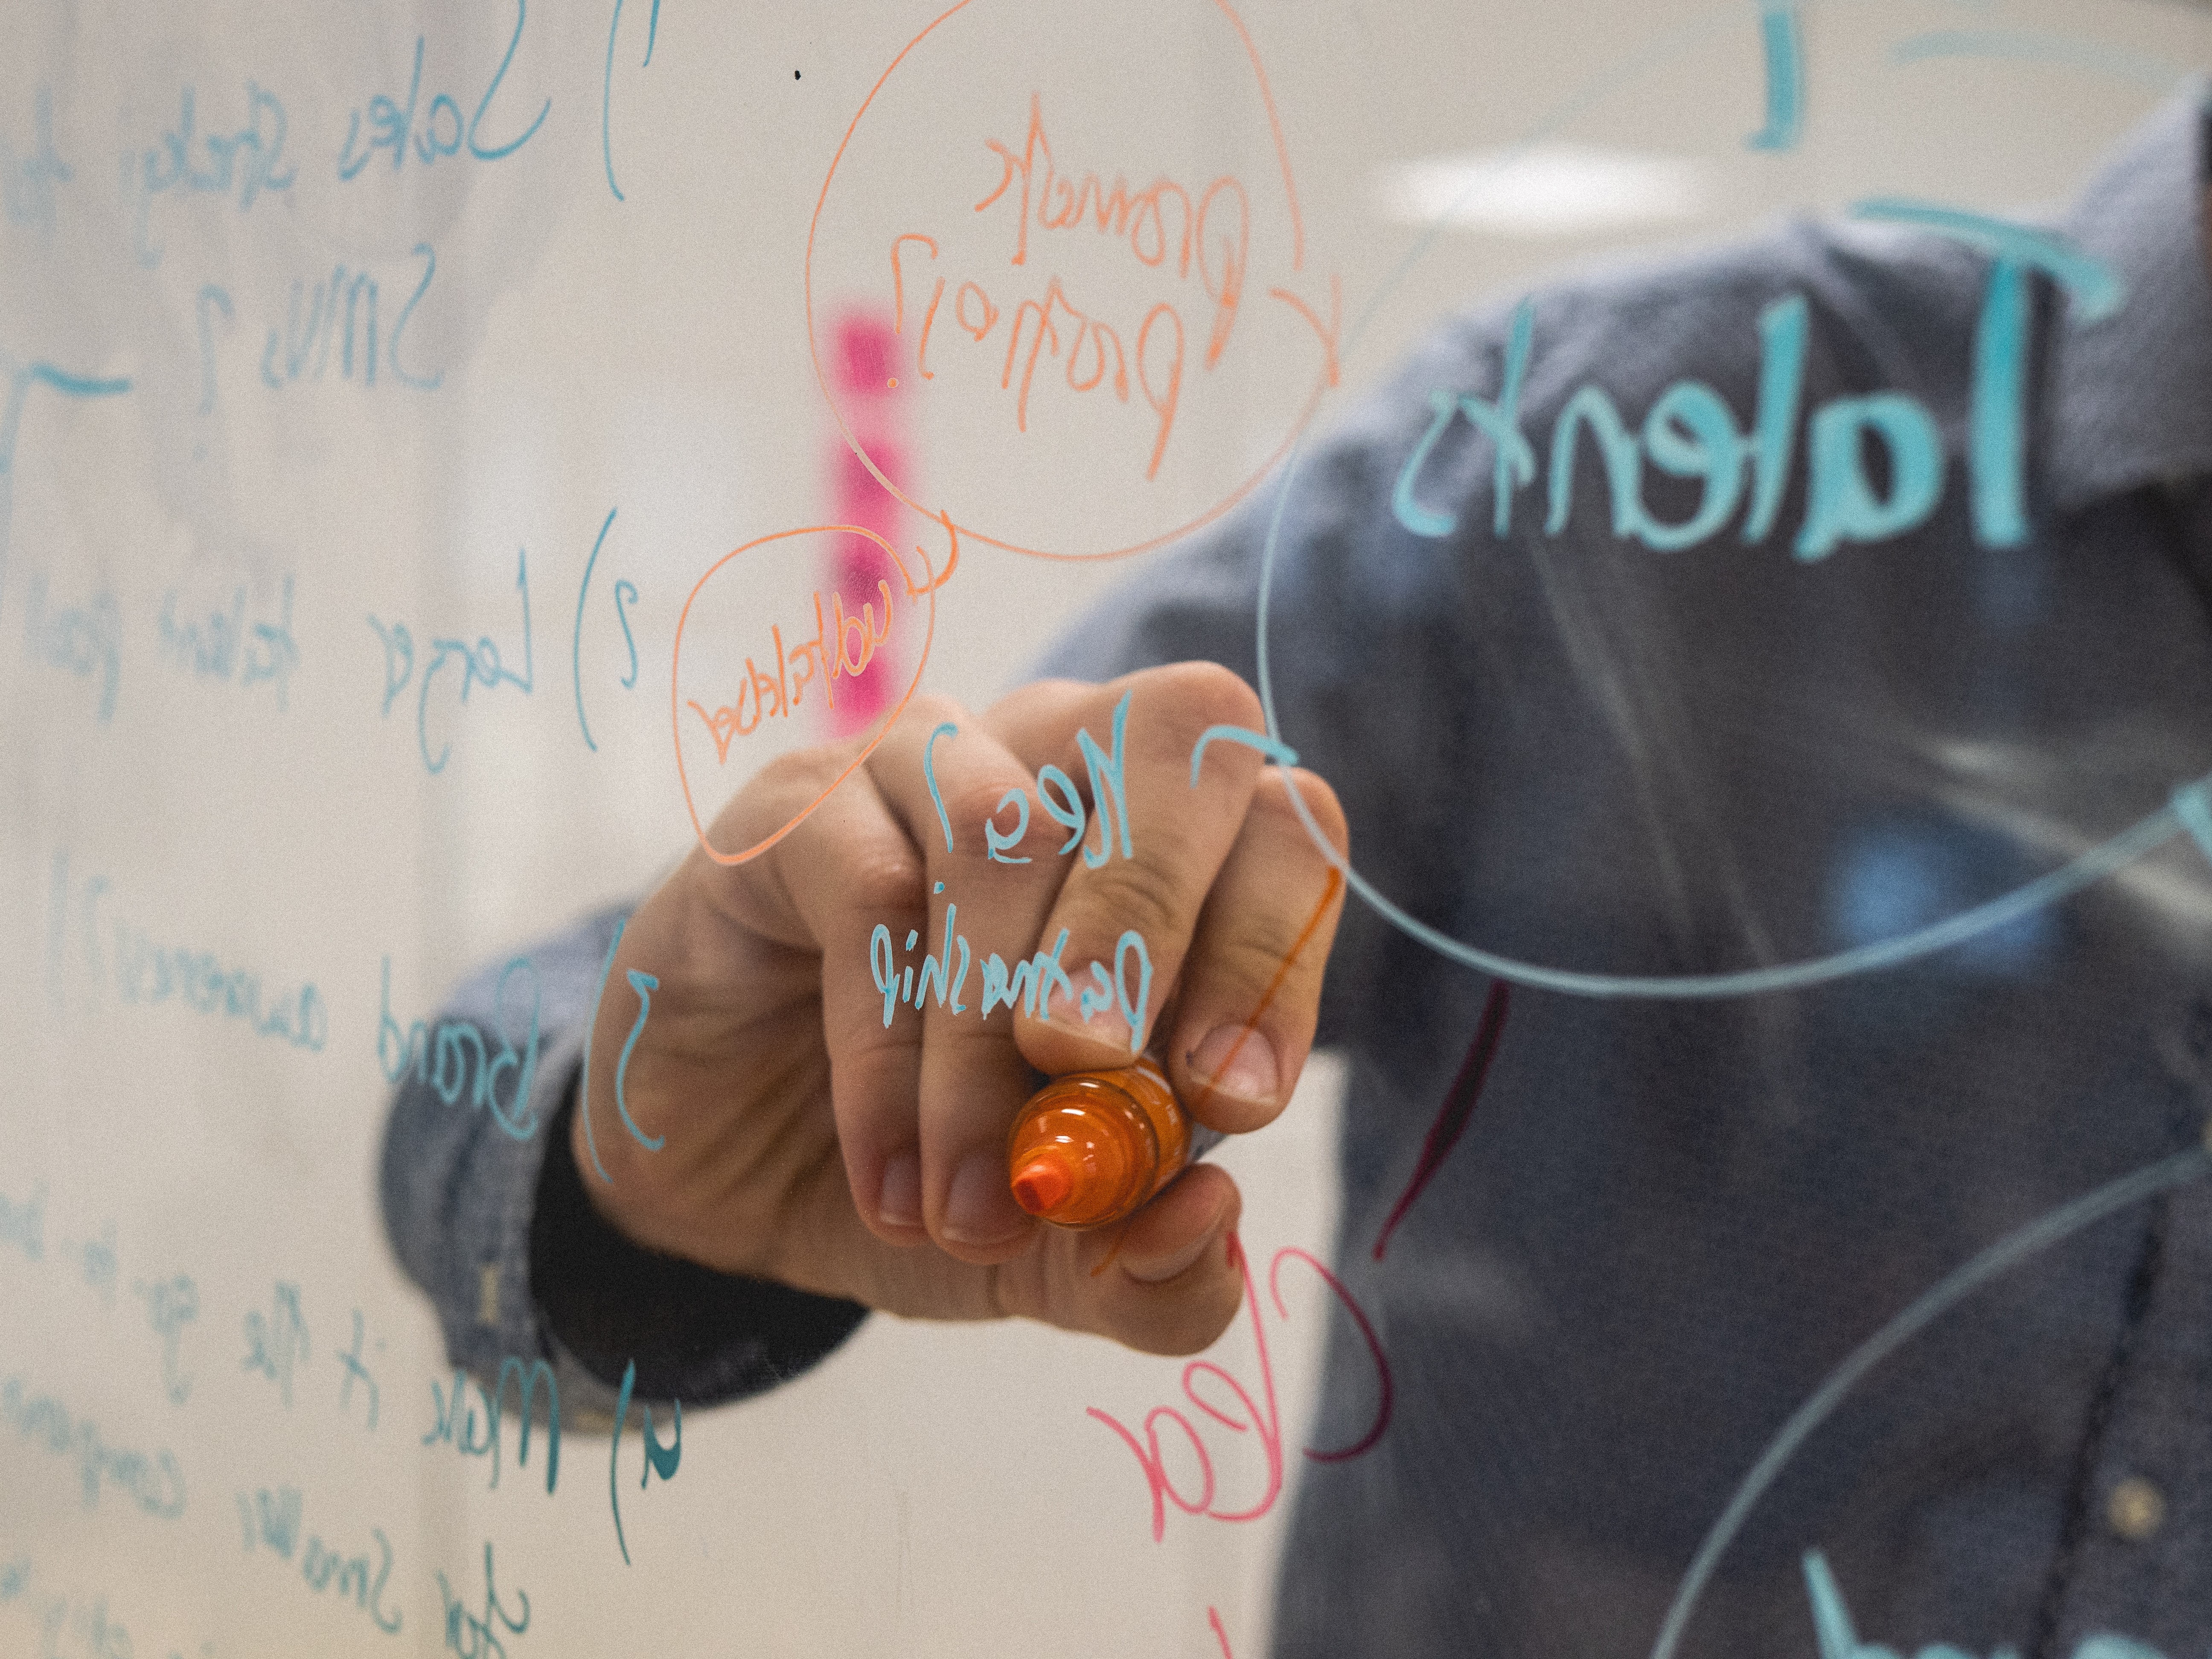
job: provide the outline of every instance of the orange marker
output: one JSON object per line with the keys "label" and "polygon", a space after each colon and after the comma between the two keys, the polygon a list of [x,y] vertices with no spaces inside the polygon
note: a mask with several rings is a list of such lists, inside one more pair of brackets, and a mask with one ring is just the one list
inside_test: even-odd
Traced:
{"label": "orange marker", "polygon": [[1009,1139],[1009,1181],[1015,1200],[1030,1213],[1060,1226],[1084,1229],[1119,1220],[1133,1212],[1182,1171],[1193,1154],[1193,1127],[1163,1072],[1147,1057],[1130,1067],[1070,1074],[1054,1079],[1035,1094],[1014,1124]]}

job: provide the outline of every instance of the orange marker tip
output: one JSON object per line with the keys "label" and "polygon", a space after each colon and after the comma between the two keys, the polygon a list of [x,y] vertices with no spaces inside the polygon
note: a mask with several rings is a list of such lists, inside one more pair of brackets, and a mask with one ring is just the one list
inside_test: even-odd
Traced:
{"label": "orange marker tip", "polygon": [[896,389],[899,383],[896,376],[887,379],[886,385],[888,388]]}
{"label": "orange marker tip", "polygon": [[1058,1208],[1068,1199],[1075,1184],[1068,1170],[1059,1162],[1039,1158],[1026,1165],[1013,1179],[1011,1188],[1018,1202],[1031,1215],[1044,1215]]}

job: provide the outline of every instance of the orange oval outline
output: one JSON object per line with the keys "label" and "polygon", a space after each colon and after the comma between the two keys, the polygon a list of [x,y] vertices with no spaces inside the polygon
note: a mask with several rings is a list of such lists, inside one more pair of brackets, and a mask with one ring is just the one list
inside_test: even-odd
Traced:
{"label": "orange oval outline", "polygon": [[[809,350],[819,389],[846,443],[872,477],[893,497],[923,516],[940,520],[954,529],[948,508],[932,508],[909,497],[886,477],[854,434],[828,384],[817,341],[811,272],[815,239],[821,213],[850,139],[878,94],[905,58],[934,30],[970,3],[970,0],[956,0],[902,48],[872,85],[842,137],[821,187],[809,228],[804,267],[804,295]],[[1080,562],[1127,556],[1156,549],[1215,521],[1242,501],[1280,463],[1311,420],[1333,380],[1330,349],[1324,345],[1322,364],[1311,394],[1278,447],[1257,469],[1212,507],[1182,525],[1129,546],[1089,553],[1067,553],[1027,546],[994,537],[969,526],[956,527],[971,538],[1010,552],[1057,562]],[[1282,126],[1255,41],[1230,0],[1213,0],[1237,34],[1249,60],[1267,114],[1286,193],[1293,239],[1292,270],[1304,270],[1303,220]]]}
{"label": "orange oval outline", "polygon": [[[813,525],[773,532],[738,546],[716,561],[695,583],[682,607],[672,653],[671,706],[672,741],[680,784],[699,846],[717,863],[727,866],[744,864],[775,845],[821,805],[872,755],[903,713],[920,684],[933,647],[938,581],[926,550],[916,547],[933,580],[918,591],[896,550],[880,534],[854,525]],[[927,597],[928,618],[922,651],[908,688],[885,717],[881,729],[827,787],[776,831],[741,853],[724,854],[712,845],[700,820],[681,750],[680,655],[690,606],[707,582],[728,562],[743,554],[769,543],[797,536],[841,532],[859,535],[876,544],[899,572],[909,598]]]}

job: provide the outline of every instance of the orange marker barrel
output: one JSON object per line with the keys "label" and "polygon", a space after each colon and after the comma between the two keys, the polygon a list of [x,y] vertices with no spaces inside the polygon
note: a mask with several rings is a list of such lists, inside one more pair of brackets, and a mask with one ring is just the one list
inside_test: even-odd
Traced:
{"label": "orange marker barrel", "polygon": [[1193,1154],[1193,1127],[1163,1072],[1148,1057],[1127,1068],[1069,1074],[1054,1079],[1033,1096],[1013,1125],[1008,1144],[1010,1186],[1017,1201],[1030,1213],[1060,1226],[1081,1229],[1104,1224],[1131,1215],[1182,1170]]}

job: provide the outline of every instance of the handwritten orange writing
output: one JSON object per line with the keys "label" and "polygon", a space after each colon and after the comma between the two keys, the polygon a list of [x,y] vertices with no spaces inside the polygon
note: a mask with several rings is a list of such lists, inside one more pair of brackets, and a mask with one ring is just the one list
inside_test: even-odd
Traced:
{"label": "handwritten orange writing", "polygon": [[[718,763],[726,763],[732,738],[750,735],[766,720],[787,716],[800,705],[807,684],[819,683],[831,708],[836,707],[836,681],[863,674],[892,626],[892,598],[887,580],[878,580],[878,589],[884,605],[879,627],[872,602],[864,603],[858,613],[848,615],[841,594],[833,593],[826,629],[821,592],[812,594],[816,635],[787,649],[779,624],[770,629],[775,650],[773,674],[761,668],[749,654],[734,703],[718,706],[711,714],[696,700],[686,699],[687,705],[705,722],[715,744]],[[744,717],[750,693],[751,719]]]}
{"label": "handwritten orange writing", "polygon": [[[1234,175],[1218,177],[1202,192],[1194,216],[1189,191],[1164,175],[1132,197],[1125,176],[1117,175],[1109,191],[1094,173],[1085,173],[1079,182],[1057,172],[1044,127],[1040,95],[1032,92],[1028,129],[1020,155],[996,138],[985,141],[1003,165],[999,184],[975,206],[981,213],[1006,196],[1018,176],[1021,185],[1012,264],[1026,264],[1030,223],[1048,230],[1080,228],[1087,220],[1097,232],[1127,240],[1134,257],[1146,266],[1158,269],[1174,247],[1177,277],[1188,280],[1194,247],[1201,283],[1218,308],[1206,363],[1211,368],[1224,349],[1243,289],[1250,238],[1250,198]],[[1218,202],[1234,208],[1233,231],[1214,219]],[[1218,258],[1210,249],[1209,227],[1220,232]],[[1174,204],[1176,232],[1170,237],[1167,208]]]}
{"label": "handwritten orange writing", "polygon": [[[763,855],[797,829],[869,759],[908,707],[928,661],[934,638],[938,588],[951,576],[958,562],[959,538],[948,517],[941,519],[951,541],[946,568],[939,574],[925,548],[915,548],[927,579],[917,584],[892,544],[874,531],[860,525],[815,525],[775,532],[748,542],[718,558],[695,582],[680,611],[671,657],[668,715],[678,780],[695,836],[704,854],[723,866],[740,866]],[[797,538],[823,535],[858,538],[872,545],[886,566],[898,574],[907,599],[921,602],[923,638],[908,683],[895,704],[878,719],[874,734],[851,754],[836,778],[777,827],[742,848],[726,851],[715,847],[708,837],[685,759],[682,714],[685,638],[695,605],[717,574],[749,555]],[[872,639],[877,637],[872,614],[863,606],[861,630]],[[849,629],[838,629],[839,644],[852,644]],[[890,628],[890,607],[886,599],[884,632]],[[817,629],[817,657],[822,641]]]}
{"label": "handwritten orange writing", "polygon": [[[983,213],[1004,199],[1017,210],[1011,264],[1027,265],[1031,225],[1048,230],[1091,228],[1126,242],[1137,261],[1153,270],[1171,264],[1179,281],[1195,274],[1213,309],[1202,365],[1209,370],[1218,365],[1231,338],[1249,270],[1251,213],[1248,191],[1233,175],[1217,178],[1192,202],[1191,191],[1164,175],[1133,195],[1124,175],[1107,187],[1093,172],[1077,179],[1057,171],[1044,125],[1040,96],[1032,94],[1028,131],[1020,151],[994,138],[985,141],[1001,162],[1001,177],[974,209]],[[1109,386],[1118,401],[1130,403],[1132,378],[1158,422],[1144,476],[1156,479],[1172,432],[1182,388],[1187,337],[1182,315],[1170,301],[1156,301],[1136,324],[1132,352],[1125,331],[1074,304],[1060,275],[1048,275],[1041,292],[1009,297],[1010,314],[978,279],[964,278],[954,294],[952,320],[978,345],[987,341],[1003,315],[1011,322],[998,377],[1001,390],[1016,390],[1017,430],[1028,432],[1030,394],[1040,354],[1064,362],[1065,384],[1078,394]],[[908,266],[924,256],[933,264],[941,252],[936,239],[918,230],[894,236],[890,247],[895,333],[905,333]],[[934,380],[930,345],[949,279],[935,276],[919,330],[915,366],[923,380]]]}
{"label": "handwritten orange writing", "polygon": [[[1266,1325],[1262,1319],[1249,1259],[1231,1236],[1242,1276],[1259,1360],[1260,1400],[1223,1366],[1205,1359],[1186,1363],[1180,1377],[1183,1395],[1205,1417],[1235,1433],[1256,1431],[1267,1465],[1267,1485],[1257,1501],[1240,1510],[1219,1507],[1215,1468],[1205,1438],[1178,1407],[1164,1405],[1152,1407],[1141,1420],[1142,1437],[1112,1415],[1094,1407],[1086,1413],[1112,1429],[1135,1456],[1144,1474],[1151,1497],[1152,1535],[1156,1542],[1164,1539],[1166,1508],[1170,1502],[1181,1512],[1231,1522],[1257,1520],[1270,1511],[1283,1490],[1284,1469],[1281,1425]],[[1278,1319],[1288,1317],[1279,1286],[1280,1269],[1287,1259],[1301,1261],[1319,1274],[1350,1315],[1369,1349],[1378,1375],[1379,1399],[1376,1417],[1366,1434],[1351,1446],[1331,1450],[1304,1449],[1311,1462],[1340,1462],[1363,1455],[1378,1443],[1393,1414],[1394,1389],[1389,1366],[1369,1319],[1337,1276],[1308,1251],[1292,1245],[1277,1249],[1270,1261],[1268,1281]],[[1197,1458],[1201,1484],[1196,1496],[1187,1496],[1176,1487],[1167,1469],[1158,1425],[1164,1419],[1179,1430]],[[1197,1385],[1201,1379],[1215,1381],[1230,1391],[1239,1416],[1202,1395]]]}
{"label": "handwritten orange writing", "polygon": [[[1105,558],[1152,548],[1218,518],[1278,464],[1337,376],[1340,299],[1334,278],[1307,276],[1305,237],[1285,132],[1255,42],[1231,0],[1190,0],[1192,37],[1239,60],[1224,86],[1223,124],[1265,117],[1228,166],[1160,149],[1140,95],[1126,125],[1104,116],[1091,98],[1092,75],[1061,91],[1071,59],[1043,38],[1018,46],[998,27],[1018,0],[951,0],[886,64],[849,122],[823,182],[808,231],[805,277],[809,340],[818,380],[844,436],[878,484],[919,513],[958,518],[963,536],[1012,551],[1054,559]],[[884,131],[951,60],[984,52],[1032,94],[969,127]],[[833,271],[842,298],[855,279],[878,293],[886,274],[899,349],[865,389],[831,374],[825,284]],[[865,403],[892,382],[921,393],[913,408],[942,459],[942,502],[913,495],[867,424]],[[1103,483],[1141,471],[1147,489],[1115,492],[1068,546],[1044,544],[1065,532],[1026,490],[1000,489],[1000,480],[1060,469],[1078,452]],[[1215,435],[1243,431],[1255,402],[1279,412],[1283,425],[1271,454],[1226,490],[1197,460]],[[1242,343],[1253,373],[1231,386],[1212,374]],[[936,100],[945,110],[975,107],[963,86]],[[1317,373],[1302,394],[1297,362],[1310,349]],[[1137,85],[1142,71],[1132,54],[1110,70]]]}
{"label": "handwritten orange writing", "polygon": [[[1074,306],[1056,275],[1048,279],[1042,299],[1020,299],[1012,313],[999,383],[1002,389],[1013,390],[1018,363],[1017,430],[1027,432],[1030,397],[1040,354],[1060,359],[1064,325],[1073,331],[1066,336],[1065,380],[1071,390],[1083,394],[1109,385],[1117,400],[1130,401],[1132,356],[1139,389],[1158,420],[1145,477],[1156,477],[1174,423],[1182,389],[1185,349],[1183,325],[1174,307],[1164,301],[1152,306],[1136,330],[1134,353],[1126,352],[1120,331]],[[957,291],[952,312],[959,327],[980,345],[1005,314],[979,283],[969,279]],[[927,366],[931,335],[945,282],[938,278],[920,334],[916,357],[921,374],[935,378]],[[902,294],[899,288],[898,251],[902,244],[931,240],[911,232],[895,240],[892,251],[896,318],[902,324]],[[1153,346],[1156,328],[1163,345]]]}

